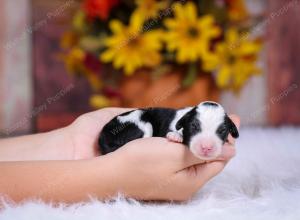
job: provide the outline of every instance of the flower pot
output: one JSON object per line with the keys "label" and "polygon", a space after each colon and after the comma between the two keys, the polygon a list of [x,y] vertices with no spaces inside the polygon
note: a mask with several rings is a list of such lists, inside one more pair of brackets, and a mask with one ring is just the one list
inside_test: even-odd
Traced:
{"label": "flower pot", "polygon": [[195,80],[192,85],[186,88],[182,88],[182,74],[178,73],[172,73],[161,76],[157,79],[151,78],[151,74],[144,72],[139,72],[132,76],[128,77],[124,77],[120,86],[120,90],[122,94],[122,106],[127,107],[168,107],[177,108],[195,105],[203,101],[208,100],[218,101],[219,97],[219,91],[214,82],[211,74],[200,74]]}

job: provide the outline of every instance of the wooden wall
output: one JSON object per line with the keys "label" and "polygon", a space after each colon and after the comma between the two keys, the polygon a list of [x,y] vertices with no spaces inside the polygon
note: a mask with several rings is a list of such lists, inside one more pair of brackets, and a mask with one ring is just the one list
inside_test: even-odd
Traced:
{"label": "wooden wall", "polygon": [[[89,88],[85,80],[75,80],[69,76],[65,69],[62,61],[59,57],[62,52],[60,48],[60,38],[63,32],[70,28],[70,21],[74,8],[78,7],[76,0],[54,0],[50,1],[44,0],[32,0],[32,21],[33,25],[36,29],[33,34],[33,74],[35,83],[34,88],[35,92],[34,107],[43,109],[35,116],[36,124],[36,131],[43,131],[63,126],[69,123],[82,113],[90,110],[88,106]],[[57,100],[55,97],[59,97]]]}
{"label": "wooden wall", "polygon": [[31,62],[30,45],[31,34],[27,31],[30,26],[30,7],[29,0],[1,0],[0,3],[0,55],[0,99],[1,103],[0,108],[0,116],[1,120],[0,125],[0,132],[4,137],[23,133],[27,133],[31,131],[31,121],[30,117],[32,105],[31,100],[32,94],[31,75],[30,68]]}
{"label": "wooden wall", "polygon": [[268,86],[269,90],[267,103],[269,107],[269,120],[271,125],[300,124],[300,42],[300,2],[297,0],[274,0],[269,1],[268,22],[268,31],[267,36],[269,36],[267,47],[268,47]]}
{"label": "wooden wall", "polygon": [[[3,65],[3,61],[4,51],[2,47],[0,50],[0,100],[2,103],[4,99],[4,95],[3,90],[4,92],[3,83],[3,71],[4,73]],[[0,42],[3,46],[4,41],[5,23],[5,18],[4,15],[2,19],[0,19]],[[0,14],[3,15],[4,13],[4,1],[0,1]],[[3,114],[3,108],[0,108],[0,127],[3,123],[3,119],[4,121]]]}

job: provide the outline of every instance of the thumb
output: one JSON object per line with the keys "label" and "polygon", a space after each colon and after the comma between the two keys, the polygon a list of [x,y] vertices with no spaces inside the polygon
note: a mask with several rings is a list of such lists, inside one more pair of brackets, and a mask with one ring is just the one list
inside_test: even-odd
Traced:
{"label": "thumb", "polygon": [[226,162],[222,161],[212,161],[214,162],[205,163],[192,166],[177,173],[179,175],[186,180],[188,179],[189,183],[191,183],[191,187],[192,187],[197,191],[211,179],[221,172],[224,168],[226,164]]}
{"label": "thumb", "polygon": [[226,162],[222,161],[212,161],[214,162],[210,162],[203,164],[196,165],[197,175],[198,179],[199,179],[206,182],[208,181],[219,173],[223,170],[226,164]]}

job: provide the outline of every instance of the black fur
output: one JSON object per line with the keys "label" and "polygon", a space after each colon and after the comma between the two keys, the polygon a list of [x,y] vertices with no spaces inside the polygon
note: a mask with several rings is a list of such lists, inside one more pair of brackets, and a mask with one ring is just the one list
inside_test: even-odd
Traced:
{"label": "black fur", "polygon": [[116,150],[120,147],[133,140],[140,138],[142,138],[144,134],[136,125],[132,123],[128,123],[120,124],[117,120],[116,118],[115,118],[103,128],[103,130],[99,139],[99,146],[101,146],[101,150],[102,154],[106,154],[112,152]]}
{"label": "black fur", "polygon": [[165,137],[166,135],[169,131],[169,126],[176,114],[176,110],[175,109],[165,108],[148,108],[150,109],[145,109],[145,112],[142,114],[141,119],[142,121],[149,122],[152,124],[153,130],[153,137]]}
{"label": "black fur", "polygon": [[201,132],[201,125],[200,121],[196,118],[197,113],[198,114],[196,110],[197,108],[198,107],[194,107],[192,110],[187,113],[178,121],[176,125],[176,129],[179,130],[182,128],[183,128],[183,142],[185,145],[189,145],[191,137],[200,132]]}
{"label": "black fur", "polygon": [[207,101],[208,102],[204,102],[203,105],[215,107],[218,107],[218,103],[217,105],[216,103]]}
{"label": "black fur", "polygon": [[230,118],[229,118],[227,114],[226,113],[224,120],[226,122],[224,122],[229,130],[229,132],[232,136],[233,138],[237,138],[239,137],[239,133],[237,128]]}
{"label": "black fur", "polygon": [[[138,128],[135,124],[127,122],[128,123],[120,123],[116,117],[104,126],[99,138],[99,142],[100,150],[102,154],[106,154],[114,151],[125,144],[133,140],[144,137],[144,132]],[[141,116],[141,120],[145,122],[151,122],[153,129],[153,137],[165,137],[169,130],[169,126],[171,122],[174,118],[176,114],[176,110],[167,108],[149,108],[147,109],[140,109],[144,111]],[[124,113],[120,115],[122,116],[128,115],[132,111]]]}
{"label": "black fur", "polygon": [[224,117],[224,121],[218,128],[216,134],[217,132],[217,134],[223,142],[227,142],[228,140],[228,135],[231,134],[233,138],[237,138],[239,137],[239,133],[237,128],[230,118],[229,118],[227,114]]}

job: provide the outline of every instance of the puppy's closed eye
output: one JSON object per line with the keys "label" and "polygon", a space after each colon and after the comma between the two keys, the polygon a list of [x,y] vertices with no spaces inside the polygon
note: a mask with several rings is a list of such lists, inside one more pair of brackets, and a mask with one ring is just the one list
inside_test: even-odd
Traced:
{"label": "puppy's closed eye", "polygon": [[194,120],[194,122],[193,120],[190,126],[192,127],[190,128],[196,131],[200,131],[201,130],[200,123],[198,120]]}
{"label": "puppy's closed eye", "polygon": [[216,132],[216,133],[220,138],[223,142],[227,142],[228,140],[229,129],[227,127],[225,123],[222,123],[218,128]]}

